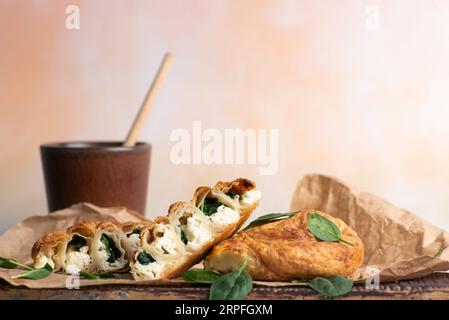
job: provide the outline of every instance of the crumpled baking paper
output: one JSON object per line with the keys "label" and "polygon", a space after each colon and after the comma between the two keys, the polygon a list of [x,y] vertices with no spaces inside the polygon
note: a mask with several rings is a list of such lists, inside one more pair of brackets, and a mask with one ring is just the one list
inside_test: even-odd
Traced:
{"label": "crumpled baking paper", "polygon": [[379,197],[369,193],[359,191],[332,177],[318,174],[304,176],[299,182],[293,195],[290,210],[315,209],[326,212],[344,221],[359,234],[365,245],[365,258],[363,267],[353,275],[354,279],[370,279],[378,275],[380,276],[380,281],[390,281],[423,277],[437,271],[449,271],[449,248],[445,250],[449,243],[449,233],[433,225],[409,211],[398,208]]}

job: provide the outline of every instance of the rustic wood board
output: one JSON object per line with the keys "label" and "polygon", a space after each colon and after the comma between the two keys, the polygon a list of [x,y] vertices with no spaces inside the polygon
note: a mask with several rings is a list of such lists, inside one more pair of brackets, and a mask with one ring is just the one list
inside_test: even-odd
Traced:
{"label": "rustic wood board", "polygon": [[[79,300],[83,299],[96,300],[127,299],[149,300],[166,299],[208,299],[209,286],[202,285],[195,285],[171,287],[167,286],[129,286],[107,285],[81,288],[77,290],[59,289],[29,289],[22,287],[15,287],[0,281],[0,299],[34,299]],[[381,284],[379,290],[369,290],[363,285],[355,285],[352,292],[339,299],[418,299],[449,300],[449,273],[437,273],[420,279],[401,281]],[[312,289],[304,286],[286,287],[269,287],[257,285],[247,299],[272,299],[307,300],[326,299],[316,294]]]}

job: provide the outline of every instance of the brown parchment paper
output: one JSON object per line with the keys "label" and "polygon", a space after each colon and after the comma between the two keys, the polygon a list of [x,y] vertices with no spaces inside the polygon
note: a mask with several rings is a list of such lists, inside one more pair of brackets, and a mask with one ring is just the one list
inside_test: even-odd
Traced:
{"label": "brown parchment paper", "polygon": [[[316,174],[305,176],[298,184],[292,197],[291,210],[308,209],[315,209],[327,212],[343,220],[355,230],[365,243],[365,265],[353,275],[353,279],[361,282],[379,272],[381,281],[387,281],[422,277],[436,271],[449,271],[449,249],[440,251],[449,244],[449,234],[407,211],[399,208],[374,195],[357,190],[332,177]],[[128,221],[137,221],[143,219],[139,214],[125,208],[101,208],[85,202],[47,215],[29,217],[8,231],[0,237],[0,256],[15,259],[21,262],[31,263],[30,251],[33,243],[43,235],[56,230],[62,230],[81,220],[97,220],[121,222]],[[13,280],[10,276],[24,271],[17,269],[12,270],[0,268],[0,278],[13,285],[31,288],[71,288],[75,285],[84,286],[112,284],[121,285],[187,285],[181,278],[166,280],[134,281],[129,273],[117,274],[115,279],[90,280],[70,278],[62,273],[55,273],[46,278],[38,280],[17,279]],[[254,281],[257,284],[267,286],[287,286],[304,285],[299,283]],[[441,251],[439,257],[434,256]]]}
{"label": "brown parchment paper", "polygon": [[425,220],[406,210],[398,208],[377,196],[366,192],[361,192],[332,177],[318,174],[307,175],[298,183],[291,202],[291,210],[314,209],[323,211],[343,220],[358,233],[365,245],[365,258],[363,267],[353,275],[354,279],[366,279],[379,273],[381,281],[386,281],[417,278],[438,271],[449,271],[449,249],[445,249],[449,243],[449,233],[434,226]]}

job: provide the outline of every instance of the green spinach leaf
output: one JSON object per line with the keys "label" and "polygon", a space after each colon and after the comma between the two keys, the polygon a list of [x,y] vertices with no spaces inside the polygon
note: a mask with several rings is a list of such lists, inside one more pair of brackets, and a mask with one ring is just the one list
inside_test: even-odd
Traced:
{"label": "green spinach leaf", "polygon": [[188,240],[183,230],[181,228],[180,235],[181,240],[186,246],[188,242]]}
{"label": "green spinach leaf", "polygon": [[227,274],[223,275],[218,279],[214,281],[211,287],[209,297],[210,300],[241,300],[245,298],[252,290],[253,286],[251,277],[245,270],[247,262],[246,260],[239,269]]}
{"label": "green spinach leaf", "polygon": [[242,196],[236,192],[232,191],[230,191],[226,193],[227,196],[233,199],[235,199],[242,200]]}
{"label": "green spinach leaf", "polygon": [[342,276],[338,275],[337,276],[327,277],[328,278],[321,277],[317,277],[307,282],[308,286],[310,287],[322,295],[328,297],[335,297],[343,295],[351,291],[353,286],[353,281]]}
{"label": "green spinach leaf", "polygon": [[28,270],[34,270],[34,269],[30,267],[20,263],[13,259],[11,259],[0,257],[0,267],[10,269],[14,269],[18,267],[21,267]]}
{"label": "green spinach leaf", "polygon": [[143,251],[139,253],[137,257],[138,262],[142,265],[147,265],[151,263],[156,261],[150,254],[144,251]]}
{"label": "green spinach leaf", "polygon": [[209,216],[217,212],[218,207],[219,207],[223,204],[218,201],[218,199],[209,197],[206,197],[202,202],[199,207],[199,208],[205,215]]}
{"label": "green spinach leaf", "polygon": [[0,258],[0,267],[9,269],[13,269],[17,268],[18,265],[15,262],[14,264],[14,260],[1,257]]}
{"label": "green spinach leaf", "polygon": [[19,274],[11,277],[13,279],[18,279],[23,278],[27,279],[36,280],[44,278],[48,276],[52,273],[53,269],[48,263],[42,268],[36,269]]}
{"label": "green spinach leaf", "polygon": [[85,238],[81,237],[82,236],[75,235],[72,239],[68,244],[68,245],[72,245],[74,246],[76,251],[79,251],[81,247],[85,246],[86,245],[86,241]]}
{"label": "green spinach leaf", "polygon": [[339,241],[349,245],[353,246],[353,244],[349,242],[342,239],[340,230],[336,224],[330,220],[319,214],[315,212],[309,213],[307,224],[308,228],[315,237],[322,241],[333,242]]}
{"label": "green spinach leaf", "polygon": [[300,211],[292,211],[294,212],[280,213],[272,213],[261,216],[254,220],[250,223],[244,228],[240,231],[244,231],[249,229],[255,226],[263,224],[289,218],[293,216],[299,212]]}
{"label": "green spinach leaf", "polygon": [[221,273],[218,272],[214,270],[206,269],[192,269],[185,271],[182,275],[182,277],[185,281],[201,283],[212,283],[216,280],[221,277]]}
{"label": "green spinach leaf", "polygon": [[103,234],[100,239],[100,240],[105,246],[108,253],[108,257],[107,262],[111,263],[115,262],[118,258],[120,258],[122,253],[121,252],[116,246],[114,241],[109,237],[107,235]]}
{"label": "green spinach leaf", "polygon": [[82,271],[81,270],[80,275],[87,279],[97,280],[98,279],[106,279],[115,278],[115,276],[113,274],[109,273],[92,273],[84,271]]}

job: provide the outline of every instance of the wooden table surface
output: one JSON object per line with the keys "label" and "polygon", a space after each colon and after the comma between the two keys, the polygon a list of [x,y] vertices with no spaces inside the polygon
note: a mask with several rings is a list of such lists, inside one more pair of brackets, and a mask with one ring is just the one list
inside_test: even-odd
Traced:
{"label": "wooden table surface", "polygon": [[[122,299],[141,299],[145,300],[166,299],[208,299],[209,286],[203,285],[189,285],[172,287],[162,286],[128,286],[110,285],[83,287],[77,290],[59,289],[32,289],[11,286],[5,282],[0,282],[0,299],[97,299],[101,300]],[[354,286],[352,292],[337,299],[442,299],[449,300],[449,273],[437,273],[420,279],[386,283],[381,284],[379,290],[370,290],[359,284]],[[286,299],[291,300],[324,299],[311,289],[305,286],[269,287],[255,285],[253,292],[249,295],[248,299]]]}

